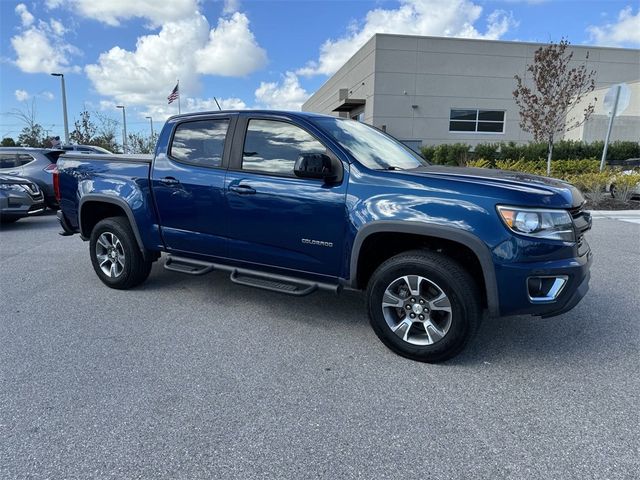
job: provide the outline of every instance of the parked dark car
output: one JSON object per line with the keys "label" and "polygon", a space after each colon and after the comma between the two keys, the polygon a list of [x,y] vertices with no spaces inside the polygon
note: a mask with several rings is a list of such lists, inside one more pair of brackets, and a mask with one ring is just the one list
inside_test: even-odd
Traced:
{"label": "parked dark car", "polygon": [[152,262],[167,254],[166,269],[197,276],[216,270],[229,271],[231,282],[298,296],[322,289],[338,292],[344,288],[366,291],[367,307],[372,327],[381,340],[395,352],[415,360],[437,362],[458,354],[473,335],[485,309],[492,316],[525,314],[550,317],[573,309],[588,291],[592,254],[585,235],[592,223],[581,192],[568,183],[545,177],[496,170],[433,166],[387,134],[357,121],[302,112],[233,111],[180,115],[167,120],[152,156],[76,154],[63,156],[58,163],[55,183],[61,201],[60,222],[66,234],[78,233],[89,242],[90,259],[98,278],[110,288],[129,289],[143,282],[150,273]]}
{"label": "parked dark car", "polygon": [[46,206],[52,209],[58,209],[58,202],[55,197],[53,186],[53,178],[52,174],[55,169],[58,157],[65,152],[60,149],[52,149],[21,147],[4,147],[0,149],[0,174],[20,177],[29,179],[36,183],[43,192]]}
{"label": "parked dark car", "polygon": [[42,212],[45,208],[43,193],[36,183],[20,177],[13,177],[4,175],[0,175],[0,224],[13,223],[21,218],[33,215]]}
{"label": "parked dark car", "polygon": [[114,154],[108,150],[98,146],[86,145],[63,145],[59,148],[67,152],[73,151],[85,153],[106,154]]}

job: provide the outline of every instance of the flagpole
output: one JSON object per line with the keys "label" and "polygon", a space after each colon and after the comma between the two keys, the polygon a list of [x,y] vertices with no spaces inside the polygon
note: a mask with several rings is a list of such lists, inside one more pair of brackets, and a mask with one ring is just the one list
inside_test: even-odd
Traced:
{"label": "flagpole", "polygon": [[181,95],[179,85],[179,79],[177,80],[178,92],[178,106],[179,114],[181,114],[181,101],[180,97]]}

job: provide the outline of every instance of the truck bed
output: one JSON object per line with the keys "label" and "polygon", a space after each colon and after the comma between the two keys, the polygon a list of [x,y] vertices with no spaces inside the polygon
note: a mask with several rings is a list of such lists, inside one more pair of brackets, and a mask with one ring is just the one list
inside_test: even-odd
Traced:
{"label": "truck bed", "polygon": [[60,157],[61,159],[76,160],[92,160],[90,161],[99,160],[109,162],[145,163],[149,164],[152,163],[153,155],[149,154],[115,154],[111,155],[91,153],[72,152],[68,152]]}

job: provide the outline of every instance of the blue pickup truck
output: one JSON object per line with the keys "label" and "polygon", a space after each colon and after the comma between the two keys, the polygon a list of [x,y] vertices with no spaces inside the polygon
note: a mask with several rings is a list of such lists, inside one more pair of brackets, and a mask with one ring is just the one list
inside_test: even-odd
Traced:
{"label": "blue pickup truck", "polygon": [[170,118],[161,131],[154,156],[65,155],[58,161],[53,183],[62,208],[58,216],[65,235],[78,233],[89,242],[91,264],[102,282],[113,289],[133,288],[148,277],[152,263],[165,254],[165,269],[198,276],[214,270],[228,271],[232,282],[300,297],[321,289],[338,293],[343,289],[365,290],[368,314],[374,331],[386,346],[401,355],[419,361],[438,362],[458,354],[469,341],[486,311],[490,316],[529,315],[548,317],[570,311],[587,292],[592,254],[583,234],[592,226],[581,193],[568,183],[547,178],[506,171],[434,166],[387,134],[357,121],[300,112],[250,111],[227,111],[181,115]]}

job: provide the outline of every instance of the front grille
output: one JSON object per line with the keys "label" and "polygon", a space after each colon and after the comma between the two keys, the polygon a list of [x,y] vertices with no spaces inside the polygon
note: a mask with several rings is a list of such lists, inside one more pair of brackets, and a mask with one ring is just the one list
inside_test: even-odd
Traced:
{"label": "front grille", "polygon": [[589,249],[584,238],[584,234],[591,229],[592,223],[591,214],[584,209],[584,204],[568,210],[573,220],[574,227],[576,231],[577,246],[579,255],[581,256],[585,253],[587,253]]}
{"label": "front grille", "polygon": [[38,186],[34,183],[25,183],[27,184],[22,184],[22,185],[32,197],[37,197],[41,195],[41,192]]}

